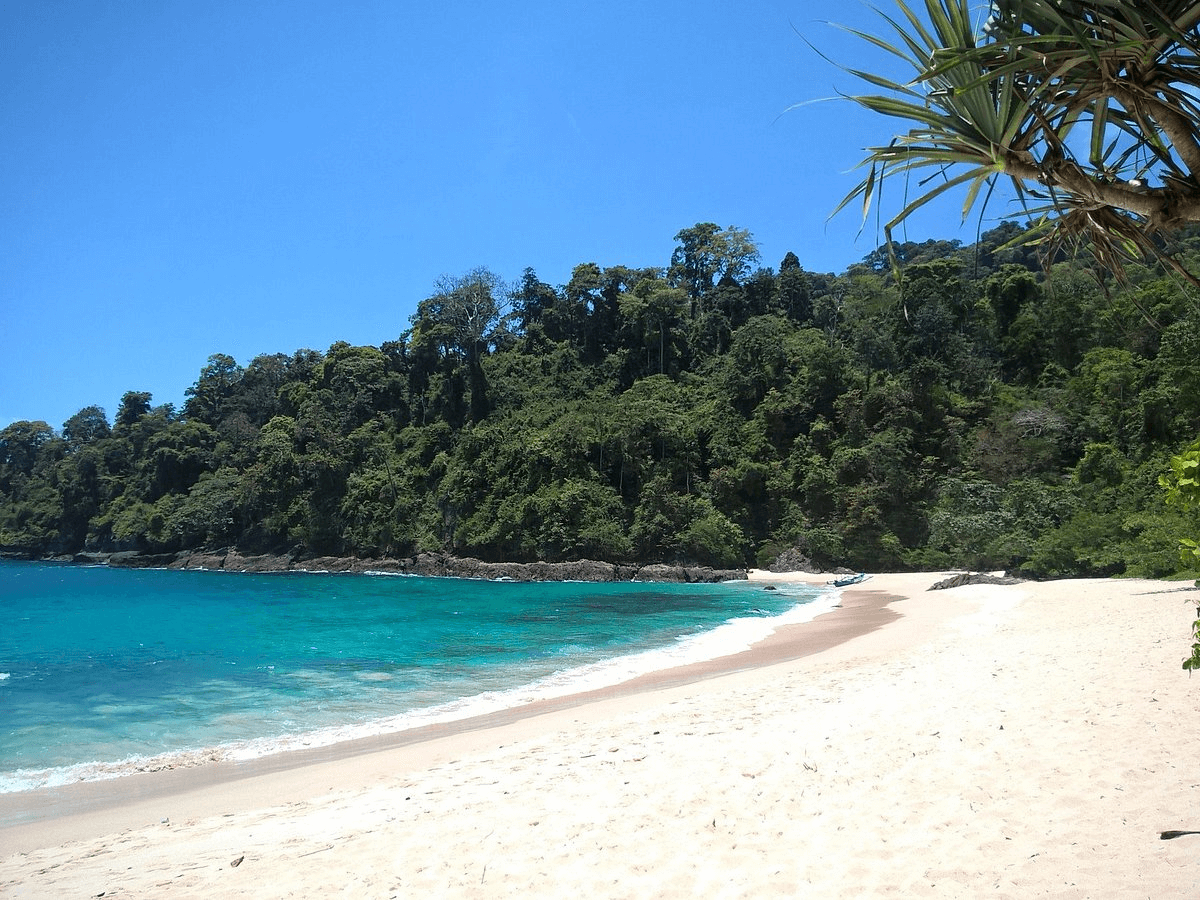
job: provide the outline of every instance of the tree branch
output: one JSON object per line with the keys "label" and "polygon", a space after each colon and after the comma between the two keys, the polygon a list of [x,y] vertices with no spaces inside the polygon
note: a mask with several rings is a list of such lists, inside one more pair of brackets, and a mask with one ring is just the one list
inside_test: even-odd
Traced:
{"label": "tree branch", "polygon": [[1128,110],[1146,113],[1159,127],[1194,180],[1200,175],[1200,147],[1193,121],[1173,106],[1154,94],[1141,95],[1119,82],[1105,86],[1110,96]]}
{"label": "tree branch", "polygon": [[1071,160],[1061,159],[1038,162],[1028,154],[1008,153],[1003,160],[1005,173],[1016,179],[1063,190],[1089,203],[1123,210],[1143,218],[1154,229],[1170,228],[1184,222],[1200,222],[1200,190],[1185,194],[1172,188],[1135,189],[1120,182],[1099,182]]}

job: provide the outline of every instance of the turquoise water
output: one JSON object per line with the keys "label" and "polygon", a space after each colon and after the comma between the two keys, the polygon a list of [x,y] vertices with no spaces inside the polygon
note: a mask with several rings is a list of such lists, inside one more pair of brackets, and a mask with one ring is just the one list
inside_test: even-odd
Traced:
{"label": "turquoise water", "polygon": [[533,584],[387,576],[299,574],[265,575],[115,569],[0,561],[0,792],[120,775],[154,762],[184,765],[210,758],[246,758],[451,719],[614,683],[647,671],[730,653],[760,639],[784,621],[802,621],[829,606],[828,594],[798,585],[771,591],[745,581],[716,585],[543,583]]}

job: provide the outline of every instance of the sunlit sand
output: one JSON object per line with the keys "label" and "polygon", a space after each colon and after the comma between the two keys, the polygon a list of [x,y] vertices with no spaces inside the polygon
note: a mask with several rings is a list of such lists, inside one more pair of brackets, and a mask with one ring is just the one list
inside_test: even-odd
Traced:
{"label": "sunlit sand", "polygon": [[[1172,582],[1085,580],[927,591],[939,574],[917,575],[876,575],[843,594],[843,608],[775,635],[747,654],[639,680],[633,685],[424,733],[419,740],[344,747],[313,759],[295,755],[253,768],[197,769],[83,787],[109,796],[58,794],[63,815],[0,831],[0,894],[6,897],[322,896],[843,897],[1200,897],[1200,834],[1163,838],[1163,832],[1200,830],[1200,685],[1180,668],[1200,592]],[[823,576],[754,576],[824,581]]]}

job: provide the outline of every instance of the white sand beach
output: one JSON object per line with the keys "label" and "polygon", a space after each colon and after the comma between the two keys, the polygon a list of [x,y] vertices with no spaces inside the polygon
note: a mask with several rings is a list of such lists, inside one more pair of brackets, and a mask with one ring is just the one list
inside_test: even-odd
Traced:
{"label": "white sand beach", "polygon": [[[707,897],[962,897],[1149,898],[1200,897],[1200,834],[1162,840],[1164,830],[1200,830],[1200,682],[1181,669],[1200,592],[1179,583],[1136,580],[1082,580],[927,591],[941,574],[877,575],[844,593],[844,608],[776,635],[750,653],[567,702],[432,732],[414,743],[372,746],[261,765],[249,773],[224,769],[142,776],[7,802],[61,804],[64,815],[0,830],[0,897]],[[104,795],[90,806],[71,798]]]}

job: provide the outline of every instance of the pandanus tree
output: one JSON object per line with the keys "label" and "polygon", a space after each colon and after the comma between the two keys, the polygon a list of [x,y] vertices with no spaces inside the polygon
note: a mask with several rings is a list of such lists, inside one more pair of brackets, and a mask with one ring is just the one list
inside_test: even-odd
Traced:
{"label": "pandanus tree", "polygon": [[1010,181],[1030,218],[1029,238],[1041,238],[1047,251],[1086,248],[1103,268],[1120,275],[1125,261],[1149,257],[1162,260],[1194,284],[1200,282],[1170,255],[1169,235],[1200,219],[1200,5],[1189,0],[996,0],[987,7],[965,0],[925,0],[923,17],[915,5],[896,0],[899,15],[884,15],[898,39],[890,41],[861,31],[854,34],[910,65],[914,73],[907,82],[855,69],[848,70],[883,92],[850,97],[869,110],[910,122],[911,128],[884,145],[867,148],[866,175],[838,208],[861,199],[865,216],[887,181],[905,181],[905,204],[884,228],[890,243],[891,229],[939,195],[957,187],[965,190],[964,219],[981,198],[985,206],[998,182]]}

